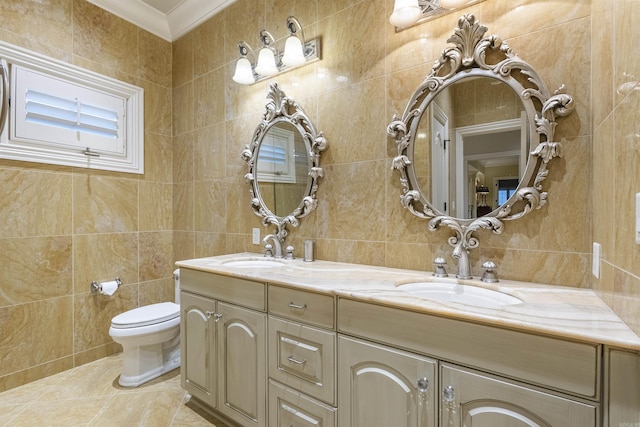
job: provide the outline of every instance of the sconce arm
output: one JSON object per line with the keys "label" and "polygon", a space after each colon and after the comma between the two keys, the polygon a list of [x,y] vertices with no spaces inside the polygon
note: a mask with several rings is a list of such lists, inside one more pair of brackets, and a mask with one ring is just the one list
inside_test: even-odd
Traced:
{"label": "sconce arm", "polygon": [[249,52],[253,58],[253,62],[255,63],[256,58],[254,50],[253,50],[249,44],[244,41],[240,41],[238,45],[239,52],[241,56],[246,57]]}
{"label": "sconce arm", "polygon": [[304,34],[304,32],[300,23],[294,16],[289,16],[286,21],[286,24],[290,32],[290,35],[295,35],[297,31],[299,31],[302,44],[306,51],[306,40]]}

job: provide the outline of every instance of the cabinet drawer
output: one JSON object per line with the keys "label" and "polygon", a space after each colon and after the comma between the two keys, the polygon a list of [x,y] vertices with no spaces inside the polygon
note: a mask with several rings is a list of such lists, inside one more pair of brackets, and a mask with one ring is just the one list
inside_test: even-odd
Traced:
{"label": "cabinet drawer", "polygon": [[455,320],[383,306],[344,299],[338,301],[338,331],[363,337],[468,366],[522,380],[526,382],[563,391],[593,399],[599,399],[600,368],[600,346],[536,335],[467,322]]}
{"label": "cabinet drawer", "polygon": [[336,409],[314,400],[298,392],[269,380],[269,426],[274,427],[289,427],[293,426],[300,427],[335,427],[336,423]]}
{"label": "cabinet drawer", "polygon": [[269,316],[269,337],[268,341],[269,363],[269,376],[288,386],[331,404],[335,404],[335,381],[336,333],[322,330],[287,321]]}
{"label": "cabinet drawer", "polygon": [[318,294],[310,292],[270,285],[268,293],[268,304],[269,312],[280,316],[299,321],[319,326],[333,329],[335,316],[334,305],[334,298],[331,296]]}
{"label": "cabinet drawer", "polygon": [[236,304],[242,306],[262,311],[266,310],[265,303],[266,285],[262,283],[190,269],[182,267],[180,270],[180,288],[204,296]]}

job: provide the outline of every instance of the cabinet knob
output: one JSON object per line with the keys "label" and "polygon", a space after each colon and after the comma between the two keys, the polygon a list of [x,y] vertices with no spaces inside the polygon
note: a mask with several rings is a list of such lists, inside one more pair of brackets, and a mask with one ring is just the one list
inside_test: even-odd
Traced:
{"label": "cabinet knob", "polygon": [[444,388],[442,392],[442,397],[445,402],[450,403],[455,401],[455,390],[453,386],[449,385]]}
{"label": "cabinet knob", "polygon": [[418,378],[417,385],[418,391],[421,393],[425,393],[428,391],[429,387],[429,383],[428,378],[424,377],[419,379]]}
{"label": "cabinet knob", "polygon": [[444,409],[448,411],[450,415],[456,414],[456,404],[455,399],[456,401],[455,391],[454,387],[450,385],[447,386],[442,389],[442,396]]}
{"label": "cabinet knob", "polygon": [[423,426],[430,424],[428,421],[430,409],[429,400],[429,389],[430,385],[429,381],[427,377],[422,377],[417,380],[417,392],[418,416],[419,420],[418,425]]}
{"label": "cabinet knob", "polygon": [[218,313],[216,313],[213,311],[206,311],[205,314],[208,320],[209,319],[213,318],[214,321],[217,322],[221,319],[223,315]]}

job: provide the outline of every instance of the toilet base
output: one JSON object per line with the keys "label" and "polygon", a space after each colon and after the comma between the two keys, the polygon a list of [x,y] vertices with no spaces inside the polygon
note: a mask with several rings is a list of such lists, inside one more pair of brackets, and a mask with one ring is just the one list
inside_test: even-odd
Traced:
{"label": "toilet base", "polygon": [[123,369],[118,381],[119,384],[124,387],[137,387],[170,371],[181,366],[179,335],[169,342],[150,345],[138,346],[131,348],[125,348],[123,345]]}

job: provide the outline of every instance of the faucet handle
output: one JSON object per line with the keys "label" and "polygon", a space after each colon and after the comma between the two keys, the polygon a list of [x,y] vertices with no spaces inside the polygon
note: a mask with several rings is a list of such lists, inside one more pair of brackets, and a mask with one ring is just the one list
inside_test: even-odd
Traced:
{"label": "faucet handle", "polygon": [[446,265],[446,261],[443,257],[438,257],[434,259],[434,264],[436,267],[433,276],[438,277],[448,277],[448,275],[444,266]]}
{"label": "faucet handle", "polygon": [[272,253],[273,245],[267,243],[265,246],[265,257],[273,257],[273,251]]}
{"label": "faucet handle", "polygon": [[293,246],[287,246],[286,249],[286,254],[285,259],[289,259],[290,260],[295,259],[294,254],[293,256],[294,248]]}
{"label": "faucet handle", "polygon": [[491,261],[487,261],[482,264],[482,267],[486,270],[481,278],[481,281],[488,283],[495,283],[499,282],[499,281],[495,272],[495,271],[497,267],[495,263]]}

